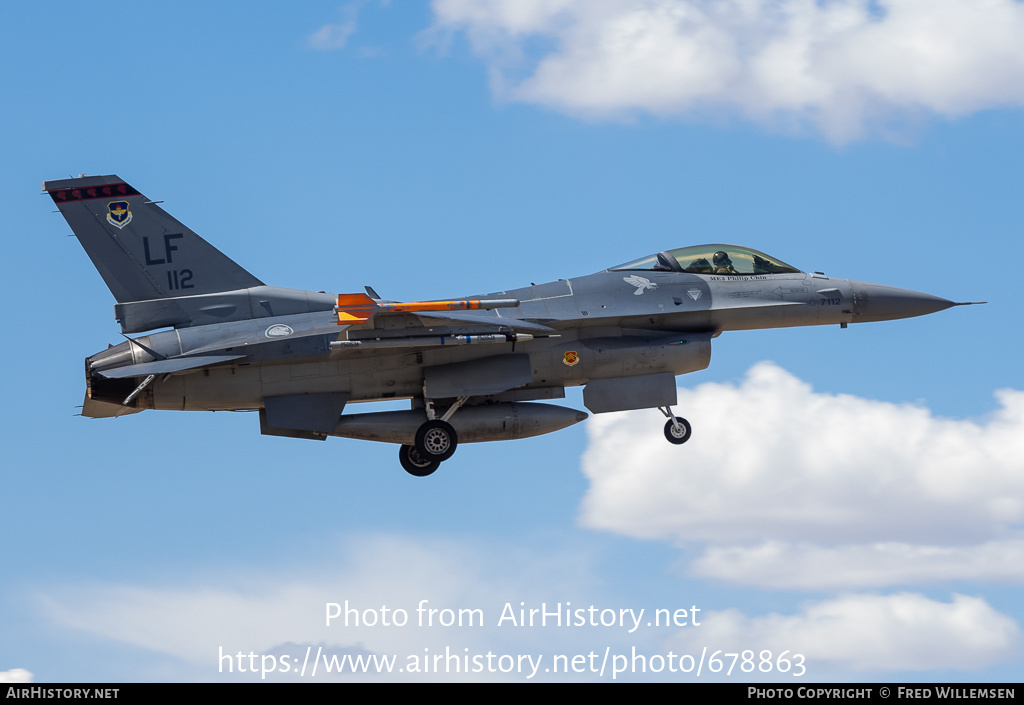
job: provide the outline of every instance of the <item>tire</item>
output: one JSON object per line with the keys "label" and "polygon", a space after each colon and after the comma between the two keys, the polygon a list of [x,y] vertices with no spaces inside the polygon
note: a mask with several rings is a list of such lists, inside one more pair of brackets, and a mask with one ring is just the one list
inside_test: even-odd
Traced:
{"label": "tire", "polygon": [[426,421],[416,432],[415,441],[415,447],[422,458],[443,461],[451,457],[457,448],[458,440],[455,430],[449,423],[439,420]]}
{"label": "tire", "polygon": [[678,445],[682,444],[690,439],[692,432],[691,426],[687,420],[680,417],[675,417],[681,427],[680,432],[676,430],[674,423],[671,419],[667,421],[664,431],[666,439],[671,443]]}
{"label": "tire", "polygon": [[415,477],[425,477],[430,475],[438,469],[441,461],[435,460],[424,460],[414,446],[406,445],[401,445],[399,454],[400,462],[404,470]]}

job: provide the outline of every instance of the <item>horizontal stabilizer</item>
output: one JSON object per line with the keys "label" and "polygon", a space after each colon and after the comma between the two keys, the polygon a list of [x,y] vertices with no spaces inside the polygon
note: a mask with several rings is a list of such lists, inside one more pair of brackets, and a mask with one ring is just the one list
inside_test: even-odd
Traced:
{"label": "horizontal stabilizer", "polygon": [[172,373],[201,368],[245,357],[244,355],[222,355],[218,356],[205,356],[169,359],[131,365],[98,371],[97,374],[107,379],[119,379]]}
{"label": "horizontal stabilizer", "polygon": [[316,336],[328,336],[337,335],[341,330],[333,323],[333,314],[329,311],[321,311],[312,313],[275,317],[269,326],[264,327],[268,321],[238,321],[223,325],[218,336],[202,341],[197,346],[190,343],[182,348],[189,356],[235,348],[287,341]]}

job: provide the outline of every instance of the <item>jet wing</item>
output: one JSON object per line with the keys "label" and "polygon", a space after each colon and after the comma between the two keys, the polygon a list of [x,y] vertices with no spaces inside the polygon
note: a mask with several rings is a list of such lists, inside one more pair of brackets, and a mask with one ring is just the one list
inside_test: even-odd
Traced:
{"label": "jet wing", "polygon": [[416,313],[420,317],[454,322],[467,323],[494,328],[506,328],[516,331],[531,331],[543,333],[556,333],[556,330],[544,325],[520,319],[460,313],[438,312],[431,312],[427,313]]}
{"label": "jet wing", "polygon": [[504,330],[552,333],[557,331],[544,325],[516,318],[509,318],[483,313],[466,313],[462,311],[487,310],[518,307],[520,303],[518,299],[466,299],[412,302],[398,302],[386,301],[363,294],[340,294],[335,309],[338,325],[355,325],[364,323],[374,316],[392,314],[413,314],[419,317],[489,327],[500,332]]}
{"label": "jet wing", "polygon": [[[330,342],[330,349],[397,347],[411,348],[484,343],[513,343],[538,337],[557,337],[557,331],[541,324],[516,318],[507,318],[485,312],[491,309],[519,307],[518,299],[471,299],[416,302],[398,302],[386,301],[363,294],[343,294],[338,296],[335,309],[338,326],[360,325],[376,316],[387,315],[411,315],[423,319],[438,321],[464,329],[469,325],[472,329],[455,332],[434,333],[428,323],[418,326],[395,327],[389,331],[367,330],[349,334],[349,339]],[[481,313],[466,312],[483,309]]]}

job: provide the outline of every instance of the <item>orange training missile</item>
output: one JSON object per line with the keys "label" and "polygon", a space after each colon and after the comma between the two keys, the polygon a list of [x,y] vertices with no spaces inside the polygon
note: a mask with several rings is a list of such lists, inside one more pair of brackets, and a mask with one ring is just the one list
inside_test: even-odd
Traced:
{"label": "orange training missile", "polygon": [[377,312],[377,305],[367,294],[339,294],[337,300],[336,311],[339,325],[354,325],[365,322]]}
{"label": "orange training missile", "polygon": [[378,303],[378,308],[383,311],[398,312],[449,311],[460,310],[468,310],[487,309],[518,306],[519,301],[515,299],[471,300],[450,300],[402,303]]}
{"label": "orange training missile", "polygon": [[354,325],[365,322],[379,312],[398,313],[408,313],[440,311],[473,310],[514,307],[519,305],[519,301],[515,299],[446,300],[421,302],[378,302],[364,294],[342,294],[338,296],[336,309],[339,325]]}

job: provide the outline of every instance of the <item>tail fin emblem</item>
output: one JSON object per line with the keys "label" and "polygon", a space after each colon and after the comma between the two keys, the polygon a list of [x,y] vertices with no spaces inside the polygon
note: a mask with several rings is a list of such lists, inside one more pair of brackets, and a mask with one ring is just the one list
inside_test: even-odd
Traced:
{"label": "tail fin emblem", "polygon": [[110,224],[120,229],[126,226],[132,219],[132,215],[127,201],[114,201],[107,204],[108,212],[106,218]]}

